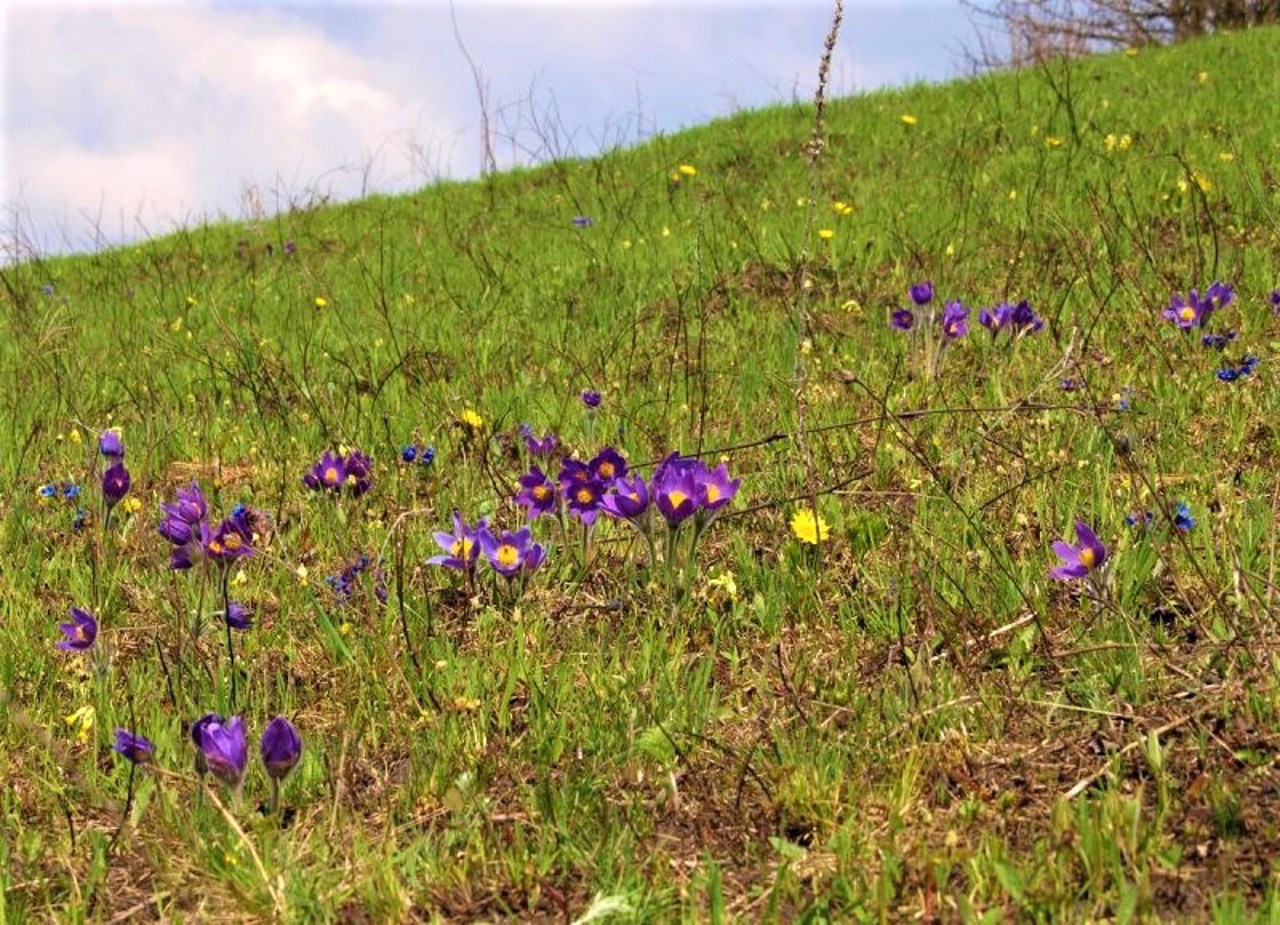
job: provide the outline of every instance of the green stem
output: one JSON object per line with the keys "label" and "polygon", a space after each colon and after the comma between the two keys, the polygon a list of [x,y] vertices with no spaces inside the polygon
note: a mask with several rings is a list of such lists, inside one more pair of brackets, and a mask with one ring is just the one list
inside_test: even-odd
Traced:
{"label": "green stem", "polygon": [[222,567],[221,585],[222,589],[223,619],[230,665],[230,713],[235,714],[237,701],[237,685],[235,651],[233,641],[232,629],[229,619],[229,566],[225,564]]}

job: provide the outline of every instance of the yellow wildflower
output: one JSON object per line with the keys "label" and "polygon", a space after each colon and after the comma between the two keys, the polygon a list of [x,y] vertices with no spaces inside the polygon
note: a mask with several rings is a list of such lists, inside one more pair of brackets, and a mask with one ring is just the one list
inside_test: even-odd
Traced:
{"label": "yellow wildflower", "polygon": [[139,511],[142,506],[142,502],[136,497],[127,497],[122,503],[122,507],[126,513],[133,514]]}
{"label": "yellow wildflower", "polygon": [[819,515],[815,521],[814,513],[811,508],[805,507],[797,510],[793,515],[790,522],[791,529],[796,538],[806,544],[815,545],[828,539],[829,527],[825,520]]}
{"label": "yellow wildflower", "polygon": [[900,118],[901,123],[907,126],[914,126],[918,123],[917,117],[911,114],[902,114]]}
{"label": "yellow wildflower", "polygon": [[66,717],[64,721],[79,741],[86,742],[94,726],[97,713],[92,705],[85,705]]}
{"label": "yellow wildflower", "polygon": [[693,165],[687,164],[681,164],[677,169],[679,174],[684,177],[692,177],[697,174],[697,170]]}
{"label": "yellow wildflower", "polygon": [[835,237],[835,232],[831,229],[824,228],[818,230],[818,237],[824,240],[830,240]]}
{"label": "yellow wildflower", "polygon": [[314,299],[314,304],[316,308],[325,308],[328,304],[328,300],[323,296],[317,295]]}
{"label": "yellow wildflower", "polygon": [[479,432],[484,428],[484,420],[475,410],[468,408],[461,413],[460,418],[461,422],[467,427],[474,431]]}

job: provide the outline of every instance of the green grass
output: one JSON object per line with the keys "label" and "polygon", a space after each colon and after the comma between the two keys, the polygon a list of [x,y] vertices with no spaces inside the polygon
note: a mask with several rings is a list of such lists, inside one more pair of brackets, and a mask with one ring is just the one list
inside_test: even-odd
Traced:
{"label": "green grass", "polygon": [[[1280,32],[1260,31],[833,102],[819,162],[805,159],[812,106],[755,111],[601,157],[177,234],[130,248],[4,268],[0,374],[14,410],[3,418],[0,559],[0,922],[162,919],[193,921],[576,920],[591,908],[618,921],[1279,920],[1276,749],[1280,736],[1275,581],[1280,327],[1268,298],[1280,284],[1280,101],[1273,72]],[[553,554],[521,599],[424,563],[454,509],[515,528],[516,427],[527,420],[586,459],[608,442],[642,465],[678,449],[725,461],[743,489],[697,550],[701,571],[676,604],[622,524],[603,523],[587,570],[545,519],[533,525]],[[284,788],[285,817],[260,814],[268,783],[254,753],[241,800],[196,778],[186,724],[229,703],[229,674],[215,582],[167,570],[157,506],[197,477],[218,513],[245,502],[265,513],[260,554],[233,569],[233,595],[255,607],[256,627],[235,637],[240,703],[252,740],[277,712],[297,722],[306,753]],[[887,316],[923,278],[972,306],[1029,299],[1048,325],[1014,344],[973,327],[930,376],[923,338],[890,330]],[[39,485],[73,479],[95,509],[98,431],[122,427],[138,505],[71,530],[74,505],[41,502]],[[1239,332],[1225,358],[1262,357],[1251,377],[1218,382],[1222,356],[1159,318],[1171,295],[1221,279],[1237,288],[1213,328]],[[1112,550],[1104,601],[1047,577],[1076,517],[1091,523]],[[326,448],[370,451],[377,485],[359,501],[312,496],[299,479]],[[111,847],[126,801],[127,764],[108,748],[117,725],[155,740],[157,759],[137,774],[128,827]],[[379,607],[370,575],[344,608],[324,581],[362,553],[383,559],[390,600]],[[53,648],[69,607],[91,607],[103,622],[95,659]],[[817,551],[790,536],[790,516],[812,502],[831,529]],[[397,453],[411,439],[438,449],[430,472],[400,464]],[[88,705],[97,719],[82,739],[64,718]],[[1179,500],[1198,518],[1185,535],[1167,524]],[[588,420],[577,394],[594,385],[605,404]],[[1155,511],[1150,530],[1127,528],[1126,514]],[[480,434],[460,423],[468,409],[485,419]]]}

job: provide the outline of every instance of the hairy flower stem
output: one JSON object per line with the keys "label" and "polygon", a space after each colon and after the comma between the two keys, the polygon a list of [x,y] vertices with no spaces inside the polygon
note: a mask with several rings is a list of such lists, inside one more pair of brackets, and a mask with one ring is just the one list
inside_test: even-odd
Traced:
{"label": "hairy flower stem", "polygon": [[231,624],[229,618],[229,577],[230,567],[224,564],[222,568],[221,577],[222,602],[223,606],[223,617],[230,667],[230,713],[235,714],[237,701],[237,684],[235,654]]}

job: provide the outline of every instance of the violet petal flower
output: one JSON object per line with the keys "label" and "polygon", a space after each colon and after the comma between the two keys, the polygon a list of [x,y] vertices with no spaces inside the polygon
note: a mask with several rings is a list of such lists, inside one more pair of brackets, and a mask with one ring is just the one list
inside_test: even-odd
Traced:
{"label": "violet petal flower", "polygon": [[915,327],[916,319],[914,312],[908,308],[899,308],[892,313],[890,319],[890,327],[900,331],[907,332],[911,331]]}
{"label": "violet petal flower", "polygon": [[487,521],[484,517],[473,527],[467,525],[456,510],[453,515],[454,530],[452,534],[441,531],[433,534],[437,544],[445,551],[445,555],[438,555],[428,558],[427,563],[465,571],[473,568],[480,553],[478,532],[487,528]]}
{"label": "violet petal flower", "polygon": [[588,467],[593,475],[603,482],[608,483],[627,474],[628,468],[625,458],[612,447],[605,447],[588,463]]}
{"label": "violet petal flower", "polygon": [[1059,580],[1069,580],[1083,578],[1102,567],[1108,557],[1108,551],[1091,528],[1082,521],[1076,521],[1075,525],[1078,541],[1074,546],[1062,540],[1054,542],[1053,549],[1064,564],[1050,569],[1050,577]]}
{"label": "violet petal flower", "polygon": [[223,723],[217,716],[206,716],[193,727],[192,733],[203,756],[208,770],[230,787],[238,786],[247,767],[248,753],[246,736],[243,719],[235,715]]}
{"label": "violet petal flower", "polygon": [[321,458],[303,478],[304,485],[313,490],[324,490],[335,492],[339,492],[346,480],[347,474],[342,457],[335,454],[330,451],[326,451]]}
{"label": "violet petal flower", "polygon": [[479,531],[478,539],[481,548],[494,571],[507,578],[512,578],[525,567],[527,557],[533,547],[530,528],[526,526],[515,532],[506,531],[499,538],[487,529]]}
{"label": "violet petal flower", "polygon": [[698,480],[698,504],[705,511],[717,511],[728,503],[735,497],[742,479],[730,480],[727,465],[722,463],[715,470],[704,472]]}
{"label": "violet petal flower", "polygon": [[145,764],[153,757],[155,750],[154,744],[144,736],[132,733],[122,728],[116,728],[115,733],[115,742],[111,748],[134,764]]}
{"label": "violet petal flower", "polygon": [[519,483],[522,489],[515,497],[515,501],[526,508],[528,517],[531,521],[542,515],[554,512],[558,497],[556,486],[538,466],[534,465],[529,472],[519,478]]}
{"label": "violet petal flower", "polygon": [[602,499],[602,507],[607,513],[616,518],[637,522],[642,518],[649,508],[650,500],[650,493],[643,477],[637,473],[630,478],[620,478],[613,481],[608,492]]}
{"label": "violet petal flower", "polygon": [[699,461],[681,457],[675,452],[660,464],[655,472],[651,488],[653,501],[671,529],[675,530],[697,510],[699,493],[697,474]]}
{"label": "violet petal flower", "polygon": [[590,388],[586,388],[581,391],[580,398],[585,407],[589,409],[595,409],[602,403],[602,396],[600,392]]}
{"label": "violet petal flower", "polygon": [[237,602],[230,602],[224,615],[225,621],[230,628],[242,631],[251,629],[253,625],[253,612],[246,606]]}
{"label": "violet petal flower", "polygon": [[102,432],[99,439],[99,451],[103,456],[116,461],[124,459],[125,453],[124,443],[118,429],[111,428]]}
{"label": "violet petal flower", "polygon": [[963,305],[958,299],[946,304],[941,320],[941,328],[947,340],[954,340],[963,337],[968,333],[969,325],[968,317],[969,313],[969,308]]}
{"label": "violet petal flower", "polygon": [[592,525],[597,518],[601,508],[605,487],[602,481],[593,476],[583,480],[574,480],[569,484],[564,486],[564,495],[568,513],[577,518],[586,526]]}
{"label": "violet petal flower", "polygon": [[59,624],[59,628],[67,638],[56,644],[57,648],[69,651],[81,651],[89,649],[95,641],[98,631],[98,624],[92,615],[86,611],[73,607],[70,611],[71,622]]}
{"label": "violet petal flower", "polygon": [[934,288],[931,281],[926,281],[916,284],[910,287],[910,297],[914,304],[918,306],[923,306],[932,301],[934,294]]}
{"label": "violet petal flower", "polygon": [[268,776],[277,781],[282,780],[289,774],[299,761],[302,751],[302,740],[296,728],[284,716],[277,716],[272,719],[263,732],[260,743],[260,756]]}
{"label": "violet petal flower", "polygon": [[131,478],[130,474],[122,461],[117,461],[104,472],[102,478],[102,492],[108,508],[114,507],[129,491],[131,484]]}

